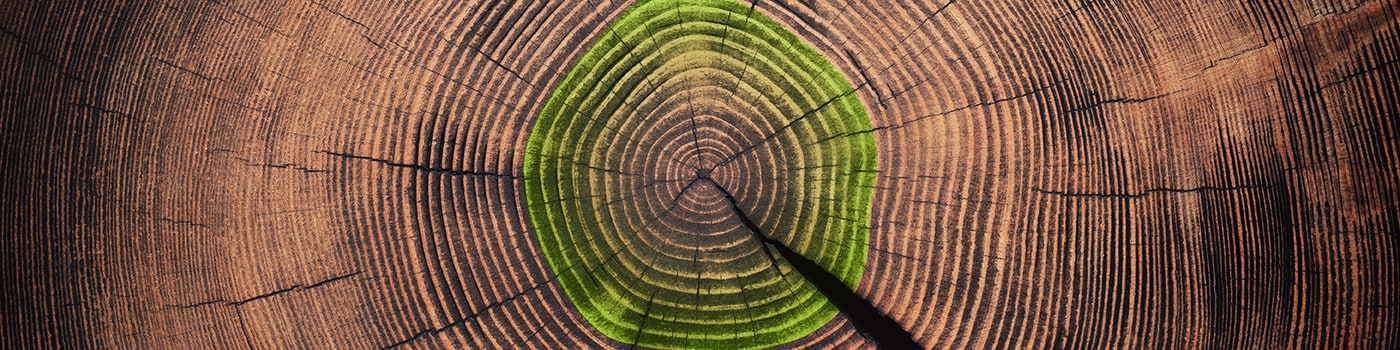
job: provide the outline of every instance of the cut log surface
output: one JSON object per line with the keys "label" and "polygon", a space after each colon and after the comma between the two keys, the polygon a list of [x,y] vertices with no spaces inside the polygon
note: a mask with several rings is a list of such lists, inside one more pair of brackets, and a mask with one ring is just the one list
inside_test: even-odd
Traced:
{"label": "cut log surface", "polygon": [[[781,84],[813,73],[738,69],[737,79],[673,70],[672,79],[625,88],[688,100],[621,98],[599,110],[650,111],[605,124],[566,119],[551,131],[617,147],[570,146],[570,155],[534,152],[536,123],[561,85],[604,95],[626,84],[571,85],[564,80],[634,1],[18,1],[0,2],[0,228],[0,348],[626,348],[638,344],[647,318],[684,323],[677,308],[744,304],[749,284],[842,285],[846,273],[860,278],[850,291],[789,289],[840,310],[782,348],[892,348],[864,320],[888,320],[924,348],[1400,348],[1400,97],[1400,3],[1394,0],[1194,1],[747,1],[740,3],[780,26],[834,68],[833,85]],[[566,289],[568,281],[641,270],[658,255],[719,264],[731,248],[754,269],[715,268],[695,280],[639,274],[637,289],[710,282],[695,298],[730,293],[726,304],[659,294],[617,325],[640,324],[632,338],[598,330]],[[565,277],[535,227],[551,219],[589,227],[670,227],[686,236],[731,235],[733,247],[698,248],[714,241],[666,243],[663,229],[609,243],[631,260],[607,266],[608,253],[577,257],[600,275]],[[623,172],[676,180],[617,207],[595,207],[591,198],[557,217],[539,217],[526,170],[541,160],[573,167],[558,171],[554,188],[609,198],[627,195]],[[807,207],[853,213],[851,240],[823,241],[826,216],[803,214]],[[848,161],[839,152],[861,153],[856,136],[873,138],[876,162]],[[826,202],[867,193],[868,212]],[[801,112],[844,100],[831,118],[804,118]],[[659,331],[693,347],[719,346],[673,329]],[[761,76],[778,83],[726,90],[724,84]],[[822,170],[822,159],[875,166]],[[760,66],[781,67],[779,55],[761,55]],[[843,174],[858,178],[838,186],[826,182]],[[735,49],[724,59],[744,63],[744,50]]]}

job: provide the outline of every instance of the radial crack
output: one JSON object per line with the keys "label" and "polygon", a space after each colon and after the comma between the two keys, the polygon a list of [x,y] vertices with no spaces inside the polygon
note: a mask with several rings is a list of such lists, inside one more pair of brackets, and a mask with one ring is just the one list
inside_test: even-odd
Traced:
{"label": "radial crack", "polygon": [[710,170],[712,171],[738,158],[744,154],[762,145],[786,131],[790,129],[799,122],[804,120],[808,117],[815,114],[836,101],[851,95],[869,83],[864,82],[846,91],[827,100],[811,110],[795,118],[757,142],[744,148],[711,167]]}
{"label": "radial crack", "polygon": [[751,233],[753,238],[764,245],[765,251],[770,247],[774,249],[798,271],[808,282],[822,293],[848,320],[864,337],[876,343],[878,347],[888,349],[919,349],[923,348],[914,340],[912,335],[897,322],[887,316],[862,296],[858,295],[835,275],[820,265],[788,247],[784,244],[763,234],[757,224],[750,220],[734,196],[721,185],[707,177],[699,178],[714,185],[728,200],[734,213]]}
{"label": "radial crack", "polygon": [[186,309],[216,304],[224,304],[230,306],[240,306],[244,304],[294,291],[303,291],[319,287],[334,282],[346,279],[360,274],[360,271],[354,272],[334,277],[307,285],[296,284],[285,288],[261,294],[244,299],[231,301],[226,299],[215,299],[191,304],[179,305],[169,305],[177,308]]}
{"label": "radial crack", "polygon": [[469,171],[452,169],[438,168],[416,164],[402,163],[389,160],[359,155],[322,150],[316,152],[347,159],[364,160],[397,168],[402,168],[429,173],[435,173],[453,176],[474,176],[519,179],[519,176],[505,174],[486,172]]}

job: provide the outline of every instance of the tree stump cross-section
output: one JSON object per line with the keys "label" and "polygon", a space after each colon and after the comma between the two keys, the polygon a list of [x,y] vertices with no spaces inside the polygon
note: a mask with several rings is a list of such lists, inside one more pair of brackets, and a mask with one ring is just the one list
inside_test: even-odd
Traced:
{"label": "tree stump cross-section", "polygon": [[1396,260],[1400,215],[1400,98],[1400,4],[1393,0],[1139,1],[847,1],[843,0],[409,1],[260,0],[34,1],[0,2],[0,301],[0,347],[17,349],[132,348],[818,348],[1300,348],[1392,349],[1400,347]]}

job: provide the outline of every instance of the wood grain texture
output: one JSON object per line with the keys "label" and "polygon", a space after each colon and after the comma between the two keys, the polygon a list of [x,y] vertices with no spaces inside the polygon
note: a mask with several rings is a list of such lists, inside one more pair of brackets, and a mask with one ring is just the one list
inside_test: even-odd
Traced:
{"label": "wood grain texture", "polygon": [[[19,1],[0,2],[0,121],[4,128],[0,190],[0,309],[0,348],[33,348],[603,348],[624,346],[589,328],[555,283],[529,225],[520,179],[529,127],[563,74],[628,2],[403,1]],[[846,75],[869,112],[880,156],[871,215],[869,258],[857,291],[930,348],[1400,348],[1396,253],[1400,226],[1400,98],[1400,25],[1394,0],[1027,2],[977,1],[786,1],[758,1],[754,7],[798,35]],[[789,347],[846,348],[871,345],[840,316]]]}

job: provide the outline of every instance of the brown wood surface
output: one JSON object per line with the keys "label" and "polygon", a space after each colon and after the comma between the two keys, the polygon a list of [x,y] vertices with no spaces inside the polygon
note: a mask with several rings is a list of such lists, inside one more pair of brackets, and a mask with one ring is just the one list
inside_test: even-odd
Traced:
{"label": "brown wood surface", "polygon": [[[0,348],[380,348],[393,345],[430,348],[588,348],[624,346],[589,328],[554,282],[530,229],[519,180],[529,127],[554,85],[627,2],[405,1],[11,1],[0,2],[0,120],[3,124],[0,272]],[[880,153],[867,268],[857,291],[931,348],[1326,348],[1389,349],[1400,348],[1396,233],[1400,231],[1400,100],[1395,96],[1400,75],[1400,8],[1394,0],[1096,1],[810,1],[758,1],[756,8],[799,35],[847,75],[870,113]],[[842,317],[791,346],[846,348],[868,344]]]}

